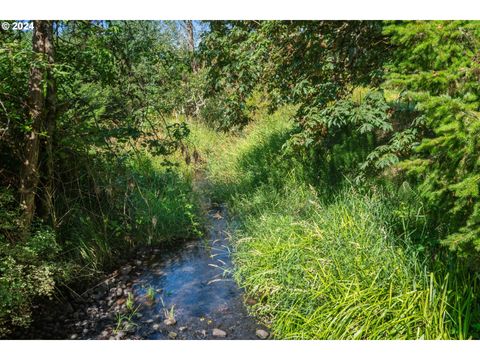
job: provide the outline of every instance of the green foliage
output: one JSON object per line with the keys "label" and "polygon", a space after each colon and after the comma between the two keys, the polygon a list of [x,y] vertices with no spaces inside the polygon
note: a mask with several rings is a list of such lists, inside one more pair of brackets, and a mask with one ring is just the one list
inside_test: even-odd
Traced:
{"label": "green foliage", "polygon": [[[0,279],[0,337],[14,326],[27,326],[35,298],[52,295],[56,287],[69,280],[69,273],[80,265],[76,278],[89,277],[114,264],[116,258],[138,244],[152,245],[201,235],[199,201],[193,187],[194,171],[205,171],[209,184],[197,186],[215,201],[228,201],[239,223],[233,234],[237,245],[238,278],[250,294],[263,298],[254,311],[271,322],[276,336],[286,338],[469,338],[478,315],[475,279],[459,266],[457,257],[477,271],[480,261],[480,21],[211,21],[193,54],[179,22],[133,21],[54,21],[54,63],[33,52],[31,32],[0,31]],[[55,84],[55,104],[46,101],[45,115],[53,118],[53,129],[42,128],[37,135],[40,140],[36,215],[30,236],[22,239],[19,234],[21,169],[25,151],[23,138],[32,128],[29,110],[29,73],[34,65],[46,73],[41,86],[47,96]],[[43,204],[49,194],[53,207]],[[189,165],[193,147],[194,166]]]}
{"label": "green foliage", "polygon": [[255,22],[244,21],[222,22],[209,22],[210,30],[202,41],[200,51],[203,58],[207,63],[206,92],[207,97],[203,116],[207,122],[211,123],[214,127],[225,130],[235,126],[243,126],[249,121],[248,110],[246,102],[256,86],[259,78],[268,47],[268,42],[257,29]]}
{"label": "green foliage", "polygon": [[[223,133],[217,141],[224,146],[216,153],[208,152],[207,175],[213,185],[211,190],[215,199],[228,202],[230,212],[234,217],[231,228],[237,279],[250,297],[259,301],[252,308],[253,312],[270,326],[276,339],[460,339],[476,336],[474,326],[478,319],[476,289],[476,280],[459,266],[450,268],[442,262],[430,258],[431,251],[425,207],[416,193],[406,183],[399,191],[392,185],[389,190],[374,185],[367,192],[347,186],[335,193],[322,182],[317,188],[310,183],[309,165],[281,146],[292,131],[294,109],[285,108],[272,115],[249,124],[241,135],[225,140]],[[200,138],[197,132],[206,130],[192,128],[194,138]]]}
{"label": "green foliage", "polygon": [[408,180],[416,186],[427,207],[437,238],[477,265],[480,246],[479,201],[479,102],[478,98],[480,66],[478,51],[480,35],[478,21],[413,21],[409,22],[331,21],[236,21],[211,23],[211,31],[206,35],[202,50],[208,66],[208,82],[213,90],[207,98],[207,114],[222,121],[221,128],[231,128],[234,124],[242,126],[253,119],[247,105],[255,92],[265,93],[273,109],[280,103],[291,102],[297,105],[296,126],[288,141],[289,146],[311,164],[313,176],[318,184],[328,178],[329,184],[338,184],[346,176],[362,181],[375,176],[403,181],[400,175],[407,174]]}
{"label": "green foliage", "polygon": [[[246,106],[247,100],[255,90],[267,89],[273,105],[288,102],[299,104],[298,118],[302,119],[317,108],[346,94],[350,84],[364,84],[370,79],[377,79],[378,65],[384,57],[382,50],[384,45],[380,22],[347,21],[234,21],[232,22],[210,22],[211,29],[202,43],[201,51],[208,65],[208,74],[209,94],[216,102],[221,101],[226,109],[223,127],[230,127],[235,124],[244,125],[249,119]],[[372,53],[366,49],[374,43],[378,51]]]}
{"label": "green foliage", "polygon": [[[97,155],[94,162],[86,163],[91,167],[86,171],[95,173],[94,191],[81,197],[82,202],[70,201],[67,206],[71,214],[66,218],[60,234],[71,256],[84,266],[85,275],[91,275],[115,263],[117,256],[139,245],[155,245],[198,236],[201,230],[199,219],[198,201],[192,191],[191,177],[185,170],[162,164],[161,158],[141,153],[112,164],[102,159]],[[79,197],[84,189],[78,189]]]}
{"label": "green foliage", "polygon": [[[0,36],[0,217],[0,276],[1,282],[0,337],[17,326],[24,327],[29,325],[31,306],[43,296],[50,296],[70,280],[67,276],[72,262],[77,272],[72,286],[80,286],[106,268],[114,265],[118,258],[138,244],[154,244],[197,236],[200,232],[197,204],[191,188],[192,179],[186,169],[178,167],[177,155],[189,133],[185,123],[166,120],[174,113],[186,112],[192,95],[197,96],[203,83],[199,74],[197,83],[186,78],[192,73],[189,53],[177,22],[135,21],[54,21],[54,63],[50,64],[33,52],[31,32],[1,31]],[[32,129],[29,117],[29,74],[33,63],[50,72],[49,81],[55,83],[56,105],[48,104],[44,115],[53,113],[53,132],[48,134],[45,128],[40,131],[39,182],[37,189],[35,225],[30,236],[22,241],[19,228],[20,210],[18,204],[20,181],[19,171],[24,158],[24,135]],[[42,201],[47,191],[46,183],[51,180],[53,184],[51,198],[53,205],[48,221]],[[53,177],[47,172],[46,165],[50,159],[53,164]],[[52,144],[52,156],[47,155],[46,146]],[[47,93],[47,80],[40,84]]]}
{"label": "green foliage", "polygon": [[55,287],[69,280],[73,269],[73,265],[61,259],[60,254],[61,248],[56,239],[55,234],[50,228],[39,226],[26,241],[14,243],[8,239],[12,239],[12,232],[18,232],[17,215],[14,210],[6,211],[4,209],[14,208],[14,199],[9,193],[2,191],[0,198],[0,207],[3,215],[0,219],[0,338],[8,335],[14,326],[27,326],[31,323],[32,306],[39,297],[51,297],[54,293]]}
{"label": "green foliage", "polygon": [[289,141],[289,145],[298,151],[304,152],[318,172],[317,179],[321,180],[330,179],[330,183],[337,183],[343,175],[358,176],[359,164],[365,161],[377,143],[376,133],[388,131],[392,129],[388,113],[389,108],[382,92],[357,87],[350,96],[340,100],[332,102],[321,108],[312,108],[308,113],[304,121],[300,122],[300,127]]}
{"label": "green foliage", "polygon": [[[458,283],[450,283],[451,279],[442,271],[430,272],[409,241],[408,234],[401,234],[399,240],[381,218],[393,210],[383,207],[381,198],[374,196],[363,196],[351,190],[345,192],[332,203],[325,205],[306,189],[302,190],[300,185],[288,184],[289,190],[271,197],[266,189],[255,194],[256,211],[239,212],[244,220],[236,235],[238,279],[246,288],[250,296],[259,296],[259,303],[254,307],[255,313],[270,321],[275,336],[284,339],[432,339],[467,338],[472,336],[470,317],[475,288],[461,287],[466,283],[475,284],[474,280],[463,279]],[[251,209],[252,197],[243,197],[236,207]]]}
{"label": "green foliage", "polygon": [[480,162],[480,129],[479,120],[480,66],[477,49],[480,45],[480,23],[476,21],[421,21],[393,23],[386,25],[385,32],[396,49],[391,64],[387,67],[386,86],[404,92],[403,99],[407,99],[414,107],[404,131],[393,135],[391,141],[394,147],[399,147],[399,139],[412,149],[399,165],[418,185],[419,192],[427,202],[431,214],[444,237],[443,243],[456,250],[474,264],[478,264],[478,256],[480,248],[480,214],[479,210]]}

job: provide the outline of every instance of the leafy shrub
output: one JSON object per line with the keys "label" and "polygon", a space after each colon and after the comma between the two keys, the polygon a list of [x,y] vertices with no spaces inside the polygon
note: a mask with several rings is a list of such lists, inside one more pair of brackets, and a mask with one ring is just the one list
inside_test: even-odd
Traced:
{"label": "leafy shrub", "polygon": [[[29,238],[20,242],[13,242],[5,234],[13,230],[18,231],[18,226],[17,222],[18,214],[12,211],[5,217],[0,217],[0,337],[4,337],[15,327],[26,327],[31,323],[32,306],[39,297],[51,297],[54,293],[58,284],[69,280],[72,269],[72,265],[64,261],[59,256],[62,249],[57,242],[55,233],[47,227],[38,226]],[[3,191],[0,200],[0,208],[5,216],[5,209],[11,208],[15,203],[12,196]]]}

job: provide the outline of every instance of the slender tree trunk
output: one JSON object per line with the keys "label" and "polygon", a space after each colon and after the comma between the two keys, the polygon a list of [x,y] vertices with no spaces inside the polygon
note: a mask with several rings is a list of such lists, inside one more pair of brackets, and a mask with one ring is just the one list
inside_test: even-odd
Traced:
{"label": "slender tree trunk", "polygon": [[43,82],[45,74],[44,65],[38,62],[45,52],[46,21],[34,21],[34,25],[32,47],[33,51],[36,56],[30,71],[29,96],[28,100],[30,124],[31,128],[27,134],[25,140],[25,148],[24,157],[20,171],[20,203],[22,211],[22,219],[21,217],[23,237],[28,235],[35,211],[35,196],[39,178],[39,168],[38,164],[40,145],[39,135],[42,129],[45,101],[43,91]]}
{"label": "slender tree trunk", "polygon": [[54,202],[54,157],[53,146],[55,134],[57,110],[56,91],[56,83],[53,74],[54,57],[53,24],[50,20],[46,30],[45,45],[45,53],[48,66],[46,75],[47,79],[47,83],[45,105],[45,131],[47,136],[44,141],[45,159],[45,179],[42,198],[44,213],[42,218],[53,227],[56,227],[56,220]]}
{"label": "slender tree trunk", "polygon": [[188,44],[189,50],[191,54],[191,65],[193,72],[197,72],[197,65],[195,57],[195,43],[193,25],[193,21],[191,20],[186,20],[185,23],[186,28],[187,32]]}

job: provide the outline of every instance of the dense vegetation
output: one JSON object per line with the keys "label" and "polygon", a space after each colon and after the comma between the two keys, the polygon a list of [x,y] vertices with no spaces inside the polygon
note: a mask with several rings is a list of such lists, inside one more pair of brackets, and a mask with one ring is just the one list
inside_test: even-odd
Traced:
{"label": "dense vegetation", "polygon": [[93,278],[133,247],[198,236],[201,230],[198,195],[192,185],[195,171],[202,170],[207,180],[208,197],[228,204],[233,215],[231,238],[235,247],[236,279],[257,302],[251,310],[270,326],[276,338],[321,339],[475,339],[480,329],[480,304],[477,293],[480,250],[480,21],[255,21],[175,22],[37,21],[33,32],[0,32],[0,335],[6,335],[15,326],[28,326],[32,303],[83,279]]}
{"label": "dense vegetation", "polygon": [[192,56],[181,24],[150,22],[46,22],[38,21],[33,32],[4,31],[0,35],[0,97],[1,103],[0,190],[0,334],[6,334],[14,325],[27,326],[30,320],[31,306],[39,295],[52,295],[56,289],[93,278],[102,270],[115,264],[119,256],[138,244],[150,244],[196,236],[199,230],[196,206],[191,188],[191,175],[175,166],[188,131],[184,124],[165,117],[189,102],[187,90]]}

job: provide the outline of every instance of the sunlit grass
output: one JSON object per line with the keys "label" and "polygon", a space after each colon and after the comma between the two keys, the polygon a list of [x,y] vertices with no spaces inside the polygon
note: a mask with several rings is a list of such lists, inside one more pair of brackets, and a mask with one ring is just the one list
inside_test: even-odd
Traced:
{"label": "sunlit grass", "polygon": [[283,146],[293,128],[289,118],[292,109],[284,108],[279,112],[250,124],[240,136],[218,135],[199,125],[194,130],[194,138],[205,157],[210,196],[221,202],[226,202],[234,216],[231,222],[231,239],[235,249],[236,279],[250,297],[259,300],[250,310],[269,326],[277,339],[463,339],[471,337],[476,308],[476,281],[465,272],[442,263],[430,261],[413,241],[425,236],[421,205],[407,200],[400,204],[394,194],[377,188],[367,191],[348,186],[336,193],[309,185],[305,169],[298,157],[286,155]]}

